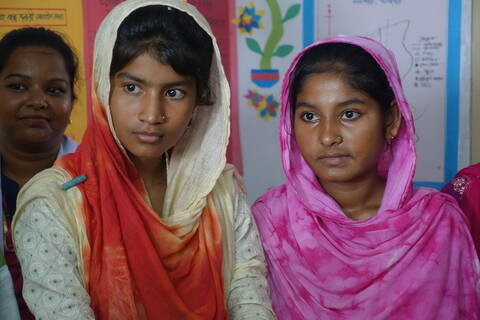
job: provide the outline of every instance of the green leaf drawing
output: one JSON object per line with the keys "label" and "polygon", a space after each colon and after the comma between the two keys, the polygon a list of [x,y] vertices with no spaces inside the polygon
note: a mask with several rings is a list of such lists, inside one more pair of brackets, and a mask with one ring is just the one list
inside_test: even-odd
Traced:
{"label": "green leaf drawing", "polygon": [[251,51],[255,52],[261,55],[263,55],[263,51],[261,50],[260,46],[256,40],[252,38],[246,38],[246,42],[248,47]]}
{"label": "green leaf drawing", "polygon": [[287,56],[293,49],[294,47],[291,45],[280,45],[273,54],[272,56],[283,57]]}
{"label": "green leaf drawing", "polygon": [[293,18],[299,14],[301,6],[301,4],[295,4],[291,6],[290,6],[287,11],[283,19],[282,18],[282,23],[284,23],[289,20]]}

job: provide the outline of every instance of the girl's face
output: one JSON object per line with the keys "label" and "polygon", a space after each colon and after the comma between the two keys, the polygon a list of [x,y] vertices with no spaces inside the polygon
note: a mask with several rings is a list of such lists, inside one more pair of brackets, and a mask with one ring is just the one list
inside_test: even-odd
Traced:
{"label": "girl's face", "polygon": [[46,47],[34,46],[26,46],[15,49],[12,53],[0,74],[0,141],[12,144],[16,147],[31,152],[37,149],[58,148],[61,137],[69,121],[72,108],[72,101],[71,82],[62,57],[57,51]]}
{"label": "girl's face", "polygon": [[297,143],[306,162],[315,173],[320,183],[331,182],[352,182],[361,180],[369,175],[378,175],[376,165],[378,157],[384,147],[384,133],[382,113],[379,104],[368,95],[351,87],[339,73],[315,73],[306,76],[297,95],[294,117],[294,131]]}
{"label": "girl's face", "polygon": [[160,62],[149,54],[145,53],[134,59],[111,78],[110,106],[113,123],[117,137],[128,152],[133,162],[140,161],[156,161],[161,159],[162,155],[177,143],[184,133],[192,116],[196,103],[196,85],[193,77],[180,75],[175,72],[169,65]]}

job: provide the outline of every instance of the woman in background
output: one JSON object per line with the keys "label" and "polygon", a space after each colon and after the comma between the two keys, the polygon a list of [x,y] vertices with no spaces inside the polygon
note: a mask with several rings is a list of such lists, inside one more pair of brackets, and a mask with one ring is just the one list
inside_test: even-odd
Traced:
{"label": "woman in background", "polygon": [[[0,195],[2,202],[0,209],[1,234],[0,241],[0,319],[18,319],[17,302],[22,319],[33,319],[22,297],[22,278],[21,271],[12,240],[12,221],[16,207],[16,201],[19,190],[27,181],[40,171],[50,167],[59,156],[74,151],[76,144],[63,134],[69,122],[73,103],[75,99],[74,87],[77,77],[77,59],[71,49],[61,36],[53,31],[42,28],[25,28],[14,30],[6,34],[0,41],[0,133],[1,179]],[[12,289],[11,277],[16,299],[11,295]]]}
{"label": "woman in background", "polygon": [[480,255],[480,163],[465,168],[458,172],[454,179],[449,183],[443,187],[442,191],[453,196],[457,201],[461,208],[468,218],[470,225],[472,237],[478,254]]}
{"label": "woman in background", "polygon": [[47,319],[227,319],[274,319],[269,301],[263,252],[248,206],[236,180],[233,167],[225,163],[229,131],[229,89],[221,63],[218,47],[207,23],[194,7],[181,1],[133,0],[123,2],[111,11],[99,28],[95,43],[93,79],[95,95],[91,121],[76,153],[62,158],[51,168],[34,177],[21,191],[14,226],[15,241],[26,282],[24,296],[35,317]]}
{"label": "woman in background", "polygon": [[433,189],[423,188],[414,189],[412,184],[416,161],[414,125],[412,114],[404,95],[393,54],[376,41],[362,37],[338,37],[316,43],[302,51],[294,60],[285,78],[283,87],[280,137],[286,184],[271,190],[257,200],[253,209],[267,257],[272,303],[279,319],[409,319],[453,319],[478,319],[480,310],[479,296],[480,266],[464,215],[452,199]]}

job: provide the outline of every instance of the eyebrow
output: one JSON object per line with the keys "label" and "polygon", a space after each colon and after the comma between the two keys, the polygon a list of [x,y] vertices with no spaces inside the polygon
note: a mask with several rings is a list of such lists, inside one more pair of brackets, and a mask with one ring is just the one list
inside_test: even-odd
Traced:
{"label": "eyebrow", "polygon": [[310,104],[305,102],[300,102],[302,103],[295,104],[294,108],[297,109],[302,107],[311,108],[315,108],[314,106]]}
{"label": "eyebrow", "polygon": [[353,98],[342,102],[337,105],[340,106],[346,106],[354,104],[365,104],[367,103],[363,100],[357,98]]}
{"label": "eyebrow", "polygon": [[[131,74],[131,73],[126,72],[122,72],[117,74],[115,77],[118,78],[125,78],[138,82],[142,84],[147,84],[146,80]],[[170,82],[165,84],[164,87],[183,86],[193,86],[193,80],[189,79],[184,79],[186,80],[182,80]]]}
{"label": "eyebrow", "polygon": [[17,77],[25,79],[31,79],[31,77],[23,74],[19,74],[15,73],[13,74],[8,74],[8,75],[4,77],[4,79],[8,79],[10,78]]}
{"label": "eyebrow", "polygon": [[67,84],[68,84],[70,83],[66,80],[62,78],[54,78],[47,80],[50,81],[58,81],[63,82]]}
{"label": "eyebrow", "polygon": [[[5,77],[4,80],[11,78],[21,78],[26,80],[30,80],[31,78],[30,76],[23,74],[13,73],[15,74],[10,74]],[[51,78],[53,79],[48,79],[48,81],[58,81],[63,82],[67,84],[69,84],[70,83],[66,80],[62,78]]]}
{"label": "eyebrow", "polygon": [[145,84],[146,82],[144,79],[137,77],[129,73],[125,72],[120,72],[122,73],[119,73],[114,77],[119,78],[126,78],[140,83]]}
{"label": "eyebrow", "polygon": [[[348,106],[354,104],[366,104],[365,101],[357,98],[353,98],[339,103],[337,106],[339,107],[343,107]],[[295,105],[295,109],[303,107],[310,108],[315,108],[315,106],[306,102],[301,102]]]}

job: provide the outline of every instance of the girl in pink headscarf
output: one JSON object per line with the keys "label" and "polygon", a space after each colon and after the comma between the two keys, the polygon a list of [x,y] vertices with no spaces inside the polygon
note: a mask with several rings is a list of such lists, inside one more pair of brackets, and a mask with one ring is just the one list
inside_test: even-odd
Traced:
{"label": "girl in pink headscarf", "polygon": [[479,319],[480,266],[469,231],[467,219],[452,198],[428,188],[413,189],[412,183],[416,160],[414,125],[412,115],[403,92],[398,71],[393,54],[373,40],[361,37],[340,37],[319,42],[307,48],[296,57],[286,75],[283,86],[280,132],[283,164],[286,176],[286,183],[269,191],[257,200],[253,209],[269,264],[269,279],[273,305],[279,319],[351,319],[356,320],[389,319]]}

